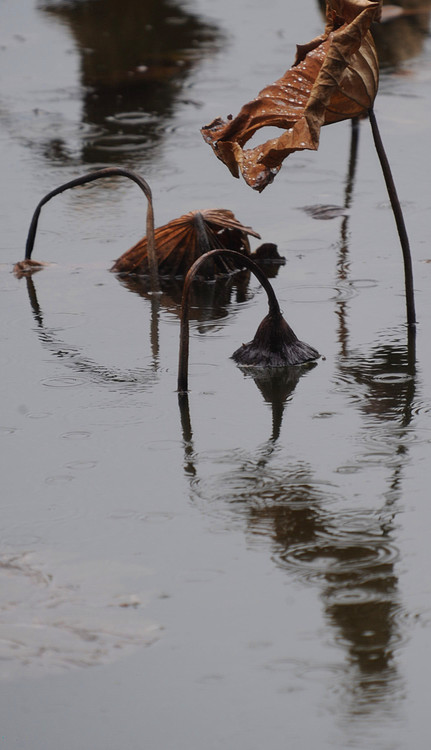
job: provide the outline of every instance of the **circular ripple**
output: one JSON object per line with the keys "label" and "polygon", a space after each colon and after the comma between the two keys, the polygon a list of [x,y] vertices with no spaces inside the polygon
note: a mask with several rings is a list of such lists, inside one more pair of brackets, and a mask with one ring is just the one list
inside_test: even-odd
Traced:
{"label": "circular ripple", "polygon": [[398,551],[390,543],[370,542],[362,543],[351,539],[350,541],[330,542],[318,542],[314,544],[294,546],[280,556],[284,563],[318,576],[353,573],[372,567],[377,567],[394,563],[398,557]]}
{"label": "circular ripple", "polygon": [[136,520],[138,517],[138,511],[129,509],[120,509],[118,510],[113,510],[108,514],[108,518],[112,520]]}
{"label": "circular ripple", "polygon": [[308,239],[306,238],[294,239],[289,242],[289,246],[292,252],[298,255],[307,254],[314,251],[320,251],[328,249],[328,243],[325,241],[314,237]]}
{"label": "circular ripple", "polygon": [[221,472],[214,472],[208,477],[197,477],[193,480],[192,489],[194,497],[206,502],[206,512],[216,513],[220,516],[235,510],[236,515],[242,506],[246,514],[252,509],[289,507],[297,511],[303,508],[309,509],[311,505],[320,502],[324,497],[325,507],[336,501],[337,490],[331,482],[318,481],[307,475],[290,473],[284,469],[271,471],[267,465],[264,472],[260,461],[252,462],[233,450],[231,454],[213,451],[202,454],[197,461],[198,473],[202,475],[204,471],[204,460],[211,456],[212,471],[215,465],[222,466]]}
{"label": "circular ripple", "polygon": [[431,404],[428,402],[421,402],[417,401],[413,403],[412,409],[412,413],[416,415],[424,414],[428,414],[431,410]]}
{"label": "circular ripple", "polygon": [[53,475],[55,476],[50,476],[45,479],[45,483],[49,485],[64,484],[73,481],[74,477],[71,475]]}
{"label": "circular ripple", "polygon": [[70,388],[75,387],[86,384],[87,381],[83,378],[73,377],[56,377],[42,380],[41,384],[47,387],[55,387]]}
{"label": "circular ripple", "polygon": [[140,151],[145,150],[148,146],[147,139],[140,135],[133,135],[120,135],[104,136],[92,142],[92,148],[100,151],[119,152]]}
{"label": "circular ripple", "polygon": [[[427,443],[431,442],[431,430],[427,428],[419,428],[414,426],[406,428],[401,427],[391,430],[388,424],[387,429],[383,428],[375,429],[368,429],[364,436],[364,445],[374,446],[377,442],[380,446],[384,445],[385,449],[397,450],[399,447],[415,443]],[[370,447],[371,451],[375,452],[375,447]]]}
{"label": "circular ripple", "polygon": [[362,587],[351,587],[353,588],[344,587],[331,591],[325,598],[328,606],[347,606],[358,605],[373,602],[392,601],[394,596],[390,593],[384,594],[380,591],[374,591],[367,586]]}
{"label": "circular ripple", "polygon": [[344,286],[340,286],[335,289],[335,293],[331,299],[337,302],[341,302],[349,300],[358,295],[356,288],[349,284]]}
{"label": "circular ripple", "polygon": [[25,416],[30,419],[44,419],[53,416],[53,412],[30,412]]}
{"label": "circular ripple", "polygon": [[393,449],[388,448],[387,450],[374,450],[370,452],[365,452],[359,456],[357,458],[358,463],[361,464],[386,466],[390,465],[391,466],[397,465],[399,461],[398,457],[395,455]]}
{"label": "circular ripple", "polygon": [[82,470],[90,469],[95,468],[98,462],[96,461],[88,461],[78,460],[72,462],[68,464],[66,464],[66,468],[73,470],[77,470],[75,469]]}
{"label": "circular ripple", "polygon": [[328,520],[325,525],[325,536],[330,541],[335,540],[335,545],[342,541],[349,543],[350,539],[358,540],[359,537],[364,543],[379,544],[382,537],[382,527],[384,524],[384,518],[380,512],[370,511],[350,511],[338,513],[333,516],[333,520]]}
{"label": "circular ripple", "polygon": [[9,435],[15,434],[18,430],[19,428],[12,427],[0,426],[0,434],[4,434]]}
{"label": "circular ripple", "polygon": [[356,464],[348,464],[350,465],[345,465],[341,466],[336,469],[336,473],[341,474],[354,474],[360,471],[361,467]]}
{"label": "circular ripple", "polygon": [[355,289],[361,289],[372,288],[378,286],[378,284],[377,280],[373,279],[357,279],[353,280],[350,280],[350,285]]}
{"label": "circular ripple", "polygon": [[[311,286],[301,285],[287,291],[289,303],[306,303],[308,304],[326,302],[334,299],[334,286],[316,285]],[[338,290],[335,290],[335,299],[339,299],[338,294]]]}
{"label": "circular ripple", "polygon": [[69,432],[61,434],[61,438],[65,439],[74,440],[86,439],[90,437],[92,433],[84,431],[71,431]]}
{"label": "circular ripple", "polygon": [[141,125],[147,125],[150,123],[156,123],[157,119],[155,116],[145,112],[133,111],[129,112],[122,112],[106,118],[106,121],[110,123],[117,123],[123,126],[128,126],[135,127]]}
{"label": "circular ripple", "polygon": [[376,375],[371,379],[375,382],[386,384],[402,384],[410,381],[414,379],[413,376],[407,373],[389,373]]}

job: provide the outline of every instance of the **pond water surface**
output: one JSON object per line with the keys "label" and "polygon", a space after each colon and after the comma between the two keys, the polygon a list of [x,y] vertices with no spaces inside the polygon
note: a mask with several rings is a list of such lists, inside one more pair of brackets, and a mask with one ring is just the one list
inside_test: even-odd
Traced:
{"label": "pond water surface", "polygon": [[[272,185],[259,195],[230,175],[202,139],[198,129],[219,115],[234,113],[292,64],[296,47],[322,32],[323,22],[318,2],[227,0],[91,0],[48,2],[3,0],[0,10],[1,259],[0,276],[2,526],[0,553],[0,747],[23,750],[148,748],[163,750],[314,748],[429,749],[431,623],[430,466],[431,442],[431,300],[430,195],[431,47],[426,9],[380,28],[381,82],[375,109],[403,206],[413,252],[418,324],[416,347],[407,339],[401,251],[367,120],[360,123],[356,150],[349,121],[323,129],[319,151],[291,155]],[[270,375],[242,372],[229,357],[240,344],[251,339],[267,308],[264,292],[251,277],[202,288],[191,311],[189,401],[179,405],[176,390],[181,287],[171,283],[156,300],[143,284],[109,274],[110,263],[145,233],[146,204],[136,185],[117,177],[57,197],[43,211],[33,257],[53,264],[29,278],[16,279],[11,268],[23,256],[27,230],[35,205],[48,190],[91,169],[108,165],[129,166],[144,176],[153,188],[156,226],[197,207],[229,208],[288,259],[272,280],[285,315],[299,337],[317,348],[322,356],[314,366]]]}

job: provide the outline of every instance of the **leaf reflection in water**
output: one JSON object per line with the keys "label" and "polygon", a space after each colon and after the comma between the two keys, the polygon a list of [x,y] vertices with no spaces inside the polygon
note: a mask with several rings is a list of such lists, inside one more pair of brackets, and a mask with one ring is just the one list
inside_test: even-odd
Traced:
{"label": "leaf reflection in water", "polygon": [[[154,159],[155,151],[163,142],[166,132],[190,75],[201,60],[214,55],[224,42],[224,35],[215,23],[208,24],[183,4],[169,0],[123,0],[120,6],[117,0],[83,0],[79,2],[45,2],[40,6],[44,12],[70,28],[79,53],[82,97],[82,125],[78,134],[80,148],[79,163],[95,164],[116,162],[129,166],[137,157]],[[68,163],[74,159],[75,144],[65,135],[46,138],[44,153],[49,159]],[[189,102],[195,108],[198,103]]]}

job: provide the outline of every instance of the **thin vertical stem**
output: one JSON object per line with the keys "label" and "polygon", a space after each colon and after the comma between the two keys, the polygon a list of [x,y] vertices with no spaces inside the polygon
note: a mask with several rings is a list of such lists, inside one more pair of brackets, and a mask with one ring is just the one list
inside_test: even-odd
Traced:
{"label": "thin vertical stem", "polygon": [[370,108],[368,113],[375,145],[382,169],[396,223],[402,249],[404,263],[405,285],[407,316],[407,322],[410,329],[415,328],[416,322],[413,277],[412,262],[410,248],[402,210],[397,194],[392,174],[380,134],[373,108]]}

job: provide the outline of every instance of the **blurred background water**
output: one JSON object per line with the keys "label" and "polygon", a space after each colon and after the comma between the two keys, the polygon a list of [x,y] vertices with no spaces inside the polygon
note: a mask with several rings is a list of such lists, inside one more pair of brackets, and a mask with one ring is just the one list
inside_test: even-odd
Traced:
{"label": "blurred background water", "polygon": [[[416,351],[407,341],[401,251],[367,121],[362,121],[356,143],[349,121],[323,129],[318,153],[292,154],[271,186],[259,195],[231,177],[200,137],[199,128],[218,115],[233,114],[294,62],[295,46],[321,33],[324,19],[318,2],[228,0],[75,0],[48,2],[3,0],[0,10],[1,259],[0,276],[2,527],[0,554],[0,735],[5,748],[115,750],[119,747],[184,748],[371,748],[390,750],[428,747],[429,659],[431,635],[430,546],[431,355],[429,142],[431,67],[428,2],[401,2],[406,12],[376,29],[382,79],[375,109],[402,202],[413,252],[418,324]],[[120,177],[101,181],[59,196],[43,210],[33,258],[53,264],[29,278],[16,279],[11,267],[23,257],[27,230],[35,205],[48,190],[91,169],[112,164],[141,172],[152,186],[157,226],[194,208],[229,208],[288,259],[272,280],[286,317],[298,336],[319,349],[323,357],[312,368],[255,376],[236,368],[229,355],[251,337],[266,311],[265,293],[246,275],[199,289],[191,313],[189,403],[179,408],[176,391],[181,284],[166,285],[158,305],[138,279],[119,279],[108,271],[112,261],[144,234],[146,206],[138,188]]]}

